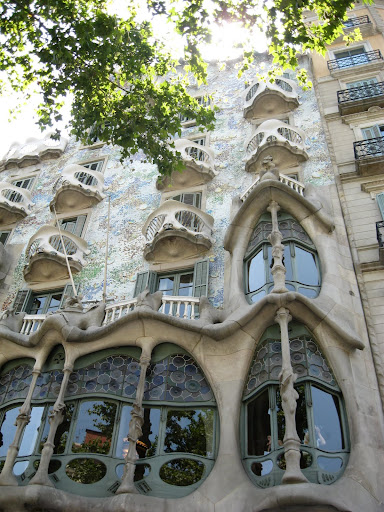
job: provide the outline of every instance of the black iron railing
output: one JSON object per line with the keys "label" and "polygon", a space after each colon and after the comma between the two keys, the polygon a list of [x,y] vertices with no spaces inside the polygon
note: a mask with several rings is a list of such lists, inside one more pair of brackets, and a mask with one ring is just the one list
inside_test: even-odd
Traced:
{"label": "black iron railing", "polygon": [[377,82],[379,83],[368,84],[361,86],[343,90],[337,91],[338,101],[339,104],[352,101],[357,101],[384,95],[384,82]]}
{"label": "black iron railing", "polygon": [[377,157],[384,156],[384,136],[355,142],[354,143],[354,149],[355,159],[360,160],[368,157]]}
{"label": "black iron railing", "polygon": [[342,22],[345,28],[350,28],[359,26],[364,24],[371,23],[370,18],[366,15],[363,16],[350,18],[346,21]]}
{"label": "black iron railing", "polygon": [[383,248],[384,246],[384,239],[383,241],[384,235],[384,221],[378,221],[380,222],[376,222],[376,229],[377,239],[379,244],[379,248]]}
{"label": "black iron railing", "polygon": [[380,50],[375,50],[368,52],[364,52],[360,54],[341,58],[328,61],[328,67],[330,71],[348,68],[351,67],[376,61],[383,60]]}

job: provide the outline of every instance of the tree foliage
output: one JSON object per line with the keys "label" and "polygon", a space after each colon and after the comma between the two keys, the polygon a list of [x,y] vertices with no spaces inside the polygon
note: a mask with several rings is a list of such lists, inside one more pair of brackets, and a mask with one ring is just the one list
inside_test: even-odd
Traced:
{"label": "tree foliage", "polygon": [[[197,125],[209,130],[214,126],[214,109],[202,106],[188,94],[186,78],[176,69],[177,62],[154,37],[150,23],[137,21],[134,2],[128,4],[125,19],[109,13],[106,0],[0,0],[1,25],[0,70],[14,91],[28,96],[36,91],[41,94],[41,103],[38,110],[40,128],[53,125],[61,119],[61,107],[72,99],[72,133],[84,143],[91,143],[91,135],[104,142],[120,145],[123,160],[142,149],[148,159],[158,165],[161,174],[170,174],[173,170],[181,169],[180,156],[172,152],[172,136],[181,133],[180,116],[196,119]],[[245,28],[260,27],[269,39],[274,62],[277,66],[297,68],[297,51],[311,50],[324,53],[326,46],[342,33],[342,22],[346,17],[346,10],[353,5],[350,0],[274,0],[212,0],[209,4],[204,0],[187,0],[178,3],[174,0],[148,0],[149,9],[154,14],[165,14],[174,25],[176,31],[183,36],[185,71],[192,71],[200,82],[206,80],[206,64],[201,56],[201,45],[209,40],[212,22],[239,21]],[[253,48],[247,48],[244,52],[243,70],[248,68],[253,58]],[[304,15],[307,10],[319,16],[319,24],[306,24]]]}

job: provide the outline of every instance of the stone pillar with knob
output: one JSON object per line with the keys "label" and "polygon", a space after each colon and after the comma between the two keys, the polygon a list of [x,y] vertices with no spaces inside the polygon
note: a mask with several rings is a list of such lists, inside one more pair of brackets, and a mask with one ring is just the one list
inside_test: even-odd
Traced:
{"label": "stone pillar with knob", "polygon": [[280,392],[285,420],[285,433],[283,441],[286,465],[286,469],[282,481],[283,484],[301,483],[307,481],[300,468],[300,460],[301,456],[300,447],[300,440],[297,433],[295,417],[296,413],[298,394],[294,387],[297,376],[293,371],[290,355],[290,346],[288,330],[288,325],[292,318],[288,310],[284,308],[280,308],[276,313],[275,322],[279,324],[281,336],[282,362],[282,369],[279,376],[280,384]]}
{"label": "stone pillar with knob", "polygon": [[18,484],[17,480],[13,472],[13,467],[20,448],[23,432],[30,420],[31,412],[31,403],[32,397],[36,384],[38,378],[41,372],[38,368],[34,367],[32,371],[32,379],[25,402],[20,409],[15,424],[17,428],[15,434],[13,441],[9,446],[4,466],[0,475],[0,485],[12,485],[17,486]]}
{"label": "stone pillar with knob", "polygon": [[55,446],[54,441],[57,430],[60,424],[63,422],[65,410],[64,396],[68,385],[69,378],[73,370],[73,364],[65,363],[63,371],[63,379],[61,385],[59,394],[53,407],[52,411],[49,415],[49,422],[50,426],[47,440],[44,444],[38,469],[35,475],[28,484],[30,485],[44,485],[54,487],[48,475],[48,469]]}
{"label": "stone pillar with knob", "polygon": [[136,443],[142,435],[142,427],[144,420],[144,411],[142,405],[143,398],[145,387],[146,372],[151,360],[151,354],[152,348],[148,345],[144,345],[140,359],[140,377],[136,392],[136,398],[131,411],[131,419],[129,423],[128,439],[129,443],[128,450],[125,460],[124,472],[121,485],[117,490],[115,494],[130,493],[138,493],[134,484],[134,475],[137,458]]}
{"label": "stone pillar with knob", "polygon": [[276,201],[271,201],[267,209],[271,213],[272,223],[272,231],[270,235],[268,235],[268,239],[272,246],[272,266],[271,271],[274,282],[274,286],[270,293],[283,293],[288,291],[285,285],[285,280],[286,270],[283,263],[284,251],[284,245],[281,243],[283,236],[279,229],[277,216],[277,212],[281,209],[279,205]]}

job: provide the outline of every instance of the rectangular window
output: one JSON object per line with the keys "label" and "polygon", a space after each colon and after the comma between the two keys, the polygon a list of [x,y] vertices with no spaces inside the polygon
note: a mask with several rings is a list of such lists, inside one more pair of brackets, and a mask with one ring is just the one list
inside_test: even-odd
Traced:
{"label": "rectangular window", "polygon": [[[49,312],[53,312],[63,307],[64,301],[68,297],[73,296],[73,290],[72,285],[66,285],[65,287],[60,289],[36,292],[32,292],[31,290],[19,290],[13,303],[13,307],[16,313],[25,312],[28,314],[36,315],[45,314]],[[77,292],[79,287],[77,285]]]}
{"label": "rectangular window", "polygon": [[360,47],[347,49],[340,51],[334,52],[335,58],[338,62],[338,68],[345,68],[350,67],[369,62],[369,58],[368,57],[364,46]]}
{"label": "rectangular window", "polygon": [[375,84],[379,83],[378,82],[377,78],[373,77],[375,78],[369,78],[362,80],[350,82],[346,84],[348,89],[360,87],[363,87]]}
{"label": "rectangular window", "polygon": [[60,228],[73,234],[80,237],[83,233],[83,231],[87,216],[85,215],[81,215],[79,216],[61,219],[59,221]]}
{"label": "rectangular window", "polygon": [[12,231],[0,231],[0,244],[1,242],[4,246],[6,244],[10,236],[11,232]]}
{"label": "rectangular window", "polygon": [[374,125],[370,127],[362,128],[362,132],[364,139],[371,139],[375,138],[382,137],[384,136],[384,125]]}
{"label": "rectangular window", "polygon": [[[209,97],[205,96],[201,96],[193,98],[198,101],[199,106],[208,107],[211,103],[211,101]],[[194,118],[186,116],[184,116],[180,114],[179,117],[182,124],[188,124],[188,126],[192,126],[196,124],[196,122]]]}

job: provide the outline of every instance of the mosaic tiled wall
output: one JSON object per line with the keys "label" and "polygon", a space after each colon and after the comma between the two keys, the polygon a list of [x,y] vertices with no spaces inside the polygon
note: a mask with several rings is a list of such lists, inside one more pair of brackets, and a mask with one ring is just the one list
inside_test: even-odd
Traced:
{"label": "mosaic tiled wall", "polygon": [[[52,188],[57,178],[65,165],[83,161],[96,160],[103,155],[108,157],[105,172],[105,181],[111,200],[110,246],[107,291],[108,297],[118,301],[133,297],[136,273],[148,267],[142,256],[145,240],[141,230],[149,214],[159,206],[161,194],[155,187],[157,172],[155,166],[143,162],[143,155],[137,154],[123,165],[119,161],[119,148],[105,146],[98,149],[82,149],[72,140],[61,159],[46,162],[20,170],[20,175],[26,175],[33,170],[39,168],[40,172],[32,192],[33,213],[18,223],[9,244],[24,244],[24,250],[16,268],[14,279],[3,308],[10,304],[19,288],[25,286],[22,270],[25,263],[24,252],[29,239],[43,224],[53,223],[54,219],[49,209],[49,204],[53,196]],[[210,134],[210,145],[215,152],[217,176],[207,186],[207,212],[215,218],[214,229],[215,243],[207,255],[210,260],[209,298],[216,307],[223,304],[224,258],[223,240],[229,224],[232,198],[244,192],[255,178],[244,170],[245,144],[255,127],[243,118],[244,86],[245,81],[252,82],[261,64],[266,64],[266,55],[260,55],[254,68],[239,80],[237,76],[238,69],[235,62],[227,64],[225,71],[220,71],[217,65],[210,65],[208,85],[192,92],[198,94],[208,92],[214,95],[214,104],[218,106],[216,129]],[[300,91],[300,105],[293,113],[294,125],[302,129],[307,135],[306,143],[309,160],[302,165],[305,182],[321,185],[332,182],[331,167],[314,91]],[[92,209],[90,220],[84,237],[89,245],[90,253],[87,257],[87,264],[74,279],[81,284],[81,290],[85,300],[100,299],[102,293],[107,221],[108,201],[104,200]],[[12,171],[2,171],[1,181],[10,175]],[[196,133],[194,127],[184,130],[185,135]]]}

